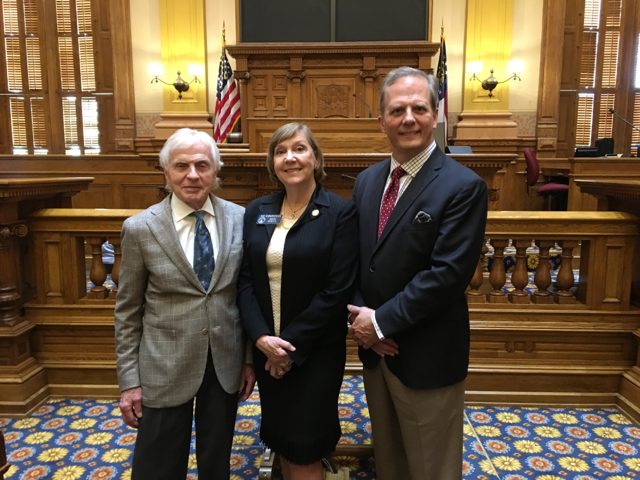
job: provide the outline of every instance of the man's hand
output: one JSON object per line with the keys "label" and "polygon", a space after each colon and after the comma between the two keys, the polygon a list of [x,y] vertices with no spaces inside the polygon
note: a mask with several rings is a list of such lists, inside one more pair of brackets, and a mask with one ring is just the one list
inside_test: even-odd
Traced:
{"label": "man's hand", "polygon": [[292,352],[296,350],[296,348],[288,342],[279,337],[263,335],[256,341],[256,346],[266,355],[269,361],[277,367],[281,367],[283,368],[287,365],[291,365],[291,357],[287,354],[287,350]]}
{"label": "man's hand", "polygon": [[239,402],[245,401],[252,393],[255,382],[255,374],[254,370],[253,365],[249,364],[244,364],[241,371],[241,381],[239,393]]}
{"label": "man's hand", "polygon": [[142,418],[143,414],[142,409],[142,391],[141,387],[135,387],[121,392],[121,398],[119,406],[124,422],[129,426],[137,429],[139,425],[138,419]]}
{"label": "man's hand", "polygon": [[348,305],[347,307],[350,313],[356,316],[353,323],[349,329],[349,333],[354,336],[358,344],[366,349],[370,348],[380,341],[372,322],[371,315],[375,311],[367,307],[359,307],[352,305]]}
{"label": "man's hand", "polygon": [[399,353],[399,348],[397,344],[393,339],[389,338],[385,338],[385,339],[374,344],[371,348],[373,351],[382,357],[389,356],[393,356]]}

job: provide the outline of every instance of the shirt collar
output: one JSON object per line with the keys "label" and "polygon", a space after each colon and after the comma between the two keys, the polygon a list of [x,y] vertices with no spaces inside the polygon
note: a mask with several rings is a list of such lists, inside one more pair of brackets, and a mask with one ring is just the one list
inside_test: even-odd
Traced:
{"label": "shirt collar", "polygon": [[[171,206],[175,222],[180,222],[190,215],[194,210],[174,194],[172,194],[171,201]],[[215,217],[215,215],[212,203],[210,198],[208,195],[206,202],[200,210],[203,210],[211,215]]]}
{"label": "shirt collar", "polygon": [[397,166],[402,166],[406,173],[414,177],[415,177],[422,167],[426,162],[429,158],[435,149],[436,145],[435,139],[431,144],[424,150],[403,164],[398,163],[392,155],[391,160],[391,167],[390,171],[393,172]]}

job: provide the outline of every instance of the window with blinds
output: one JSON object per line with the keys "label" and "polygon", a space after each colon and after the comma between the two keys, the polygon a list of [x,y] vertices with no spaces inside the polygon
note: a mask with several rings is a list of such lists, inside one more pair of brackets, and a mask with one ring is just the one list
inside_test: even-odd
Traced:
{"label": "window with blinds", "polygon": [[[4,59],[0,59],[0,84],[0,116],[5,112],[10,120],[12,150],[14,154],[49,154],[53,143],[55,151],[73,155],[101,153],[101,138],[99,116],[102,103],[113,95],[113,91],[103,86],[113,82],[102,82],[96,76],[96,49],[94,40],[103,34],[94,7],[98,9],[99,3],[95,0],[1,0],[0,22],[2,26]],[[100,69],[111,74],[111,64],[108,68]]]}
{"label": "window with blinds", "polygon": [[[630,138],[633,145],[640,143],[640,134],[636,130],[630,137],[625,129],[616,129],[617,122],[611,113],[611,108],[624,117],[640,120],[640,36],[637,31],[629,31],[639,27],[632,22],[625,22],[624,12],[633,12],[635,0],[582,0],[584,5],[582,30],[579,42],[579,71],[576,76],[575,90],[564,90],[568,92],[575,92],[575,125],[574,134],[575,146],[593,146],[596,138],[614,137],[617,152],[629,149],[623,146]],[[633,44],[633,52],[625,51],[623,47],[623,37],[630,34],[638,38]],[[627,51],[631,45],[627,42]]]}

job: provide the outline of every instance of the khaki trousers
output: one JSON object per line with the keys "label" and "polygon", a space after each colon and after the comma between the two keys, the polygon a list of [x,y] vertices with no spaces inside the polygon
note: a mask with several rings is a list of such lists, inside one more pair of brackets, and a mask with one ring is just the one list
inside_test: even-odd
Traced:
{"label": "khaki trousers", "polygon": [[465,381],[450,386],[434,389],[412,389],[405,386],[396,376],[390,373],[383,358],[375,369],[371,370],[364,368],[364,381],[371,420],[377,480],[462,480],[462,451]]}

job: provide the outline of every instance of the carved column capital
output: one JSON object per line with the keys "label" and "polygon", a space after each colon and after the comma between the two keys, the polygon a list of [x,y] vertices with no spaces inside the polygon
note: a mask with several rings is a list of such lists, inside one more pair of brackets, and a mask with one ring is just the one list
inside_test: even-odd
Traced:
{"label": "carved column capital", "polygon": [[375,70],[361,70],[359,74],[360,74],[361,78],[366,79],[373,79],[377,77],[378,77],[379,73],[377,69],[373,69]]}
{"label": "carved column capital", "polygon": [[22,224],[13,224],[15,225],[6,226],[0,225],[0,240],[3,240],[8,237],[11,236],[23,237],[27,235],[28,229],[26,225]]}
{"label": "carved column capital", "polygon": [[296,80],[300,81],[304,79],[306,76],[306,72],[302,70],[298,71],[293,70],[289,70],[287,74],[287,78],[291,80]]}
{"label": "carved column capital", "polygon": [[235,71],[234,74],[233,73],[235,79],[240,80],[245,80],[245,81],[249,80],[250,76],[251,75],[249,71]]}

